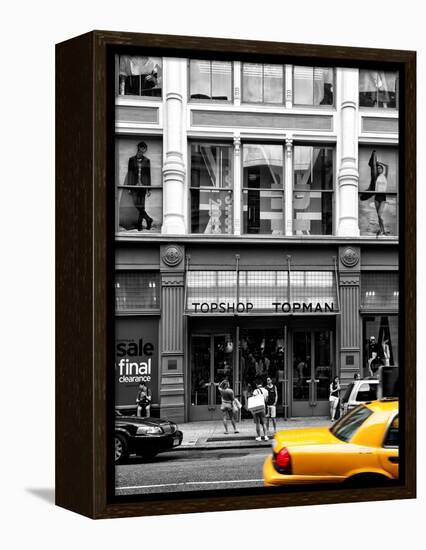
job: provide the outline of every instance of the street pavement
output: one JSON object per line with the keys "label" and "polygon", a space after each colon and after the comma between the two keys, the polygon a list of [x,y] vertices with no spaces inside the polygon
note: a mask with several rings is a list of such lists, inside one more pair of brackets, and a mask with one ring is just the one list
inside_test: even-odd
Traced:
{"label": "street pavement", "polygon": [[210,450],[196,448],[184,450],[178,450],[160,454],[150,462],[134,457],[129,459],[128,463],[116,467],[116,477],[117,495],[181,492],[188,491],[256,487],[263,486],[262,475],[262,468],[264,460],[271,451],[270,444],[266,447],[249,448],[214,449]]}
{"label": "street pavement", "polygon": [[[265,458],[271,453],[271,443],[274,435],[269,431],[270,440],[259,442],[255,440],[255,426],[253,420],[243,420],[237,424],[238,434],[234,434],[232,428],[226,436],[222,421],[195,422],[178,424],[183,433],[183,440],[181,446],[169,452],[160,454],[150,461],[134,456],[129,458],[126,464],[116,466],[116,490],[118,495],[180,492],[187,491],[255,487],[263,487],[262,469]],[[330,425],[330,420],[322,418],[312,417],[286,420],[277,419],[277,430],[292,429]]]}

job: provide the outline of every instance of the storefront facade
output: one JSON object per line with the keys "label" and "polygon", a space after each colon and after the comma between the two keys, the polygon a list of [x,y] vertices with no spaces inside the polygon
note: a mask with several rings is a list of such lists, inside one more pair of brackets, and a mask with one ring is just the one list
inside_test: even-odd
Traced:
{"label": "storefront facade", "polygon": [[[332,69],[175,59],[155,59],[157,87],[144,88],[144,75],[129,75],[129,61],[117,60],[116,251],[116,400],[118,408],[132,407],[140,380],[151,387],[154,413],[181,422],[220,418],[220,400],[217,385],[226,377],[243,403],[256,377],[271,378],[279,390],[278,415],[288,417],[328,415],[329,384],[337,374],[345,385],[357,374],[369,376],[375,352],[384,364],[398,364],[398,117],[394,94],[377,92],[377,78],[357,69]],[[368,166],[374,153],[386,171],[388,185],[384,199],[370,189]],[[140,189],[136,192],[131,181],[131,159],[142,141],[145,159],[139,166]],[[387,75],[397,94],[397,79]]]}

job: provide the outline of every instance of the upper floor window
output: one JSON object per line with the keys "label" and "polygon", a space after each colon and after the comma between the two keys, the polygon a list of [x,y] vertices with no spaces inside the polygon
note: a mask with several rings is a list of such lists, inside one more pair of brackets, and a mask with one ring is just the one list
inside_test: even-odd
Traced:
{"label": "upper floor window", "polygon": [[360,107],[397,108],[398,100],[398,72],[392,72],[363,70],[359,70],[359,103]]}
{"label": "upper floor window", "polygon": [[232,145],[195,142],[190,145],[191,165],[191,232],[209,234],[233,234],[233,200],[232,177]]}
{"label": "upper floor window", "polygon": [[294,66],[293,71],[293,101],[294,105],[320,106],[332,106],[334,102],[334,72],[332,68],[324,67]]}
{"label": "upper floor window", "polygon": [[118,231],[133,231],[157,233],[161,231],[163,213],[162,208],[162,138],[146,137],[119,137],[116,141],[116,220]]}
{"label": "upper floor window", "polygon": [[284,195],[283,176],[284,160],[283,149],[282,145],[260,144],[243,144],[243,232],[250,234],[261,234],[284,235]]}
{"label": "upper floor window", "polygon": [[157,57],[137,56],[119,55],[119,95],[129,95],[149,97],[161,97],[162,93],[162,59]]}
{"label": "upper floor window", "polygon": [[385,236],[398,234],[398,149],[394,147],[384,147],[360,146],[359,152],[359,226],[361,235]]}
{"label": "upper floor window", "polygon": [[282,65],[270,64],[242,63],[242,98],[244,102],[257,103],[283,104],[284,78]]}
{"label": "upper floor window", "polygon": [[232,63],[224,61],[198,60],[190,60],[190,99],[206,100],[227,101],[232,101]]}
{"label": "upper floor window", "polygon": [[303,234],[327,235],[333,233],[333,184],[334,180],[333,159],[333,149],[329,147],[307,146],[294,146],[294,177],[293,200],[293,233],[298,235]]}
{"label": "upper floor window", "polygon": [[128,312],[146,310],[155,310],[160,308],[160,276],[158,272],[148,271],[116,271],[115,288],[116,312]]}

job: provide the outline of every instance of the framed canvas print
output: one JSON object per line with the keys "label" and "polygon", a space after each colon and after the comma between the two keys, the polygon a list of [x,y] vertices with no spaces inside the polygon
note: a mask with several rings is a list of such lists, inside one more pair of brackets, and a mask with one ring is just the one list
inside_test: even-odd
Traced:
{"label": "framed canvas print", "polygon": [[56,504],[91,517],[99,518],[405,498],[414,498],[416,481],[415,442],[416,405],[415,322],[415,52],[95,31],[57,45],[57,215]]}

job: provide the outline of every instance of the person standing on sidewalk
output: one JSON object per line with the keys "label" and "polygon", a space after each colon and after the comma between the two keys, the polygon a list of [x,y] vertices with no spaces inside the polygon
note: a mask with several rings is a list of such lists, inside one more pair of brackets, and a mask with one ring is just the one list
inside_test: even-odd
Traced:
{"label": "person standing on sidewalk", "polygon": [[221,395],[221,409],[223,416],[223,421],[225,432],[223,433],[228,434],[228,421],[229,419],[234,429],[234,433],[239,433],[236,427],[234,416],[234,408],[233,406],[235,397],[233,391],[230,387],[229,381],[225,379],[219,384],[218,389]]}
{"label": "person standing on sidewalk", "polygon": [[340,389],[340,384],[338,376],[335,376],[330,386],[329,402],[330,404],[330,413],[331,421],[334,422],[336,418],[337,408],[339,403]]}
{"label": "person standing on sidewalk", "polygon": [[252,396],[258,395],[262,395],[264,399],[264,407],[262,411],[252,412],[253,417],[256,427],[256,432],[257,434],[256,441],[262,441],[260,426],[262,426],[264,436],[264,440],[267,441],[269,438],[266,433],[265,418],[266,401],[268,397],[268,392],[262,385],[261,379],[256,379],[256,387],[252,393]]}
{"label": "person standing on sidewalk", "polygon": [[270,419],[272,422],[275,435],[276,431],[276,407],[278,399],[278,393],[277,388],[272,382],[271,377],[268,377],[265,389],[267,390],[268,394],[266,403],[267,409],[267,430],[269,433],[269,427]]}

